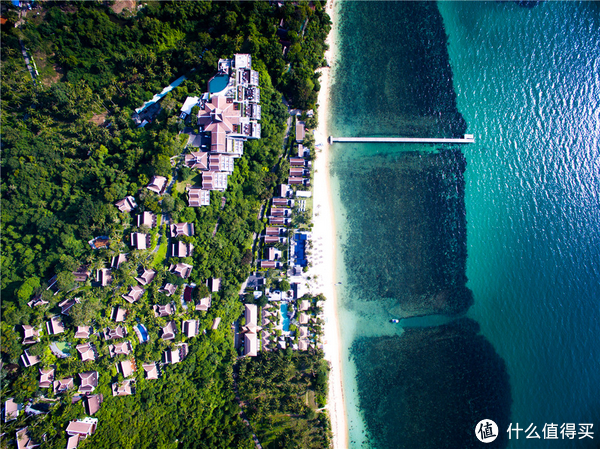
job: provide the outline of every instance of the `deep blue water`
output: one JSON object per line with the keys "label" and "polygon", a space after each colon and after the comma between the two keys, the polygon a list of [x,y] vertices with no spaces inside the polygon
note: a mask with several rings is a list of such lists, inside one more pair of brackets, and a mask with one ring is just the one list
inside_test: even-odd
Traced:
{"label": "deep blue water", "polygon": [[[468,221],[468,246],[467,275],[476,300],[468,315],[479,322],[483,332],[507,363],[513,395],[512,422],[542,425],[547,422],[593,422],[600,427],[600,154],[600,9],[597,3],[548,2],[530,9],[507,3],[472,3],[439,3],[449,41],[449,50],[459,108],[478,143],[465,149],[467,160],[465,199]],[[543,442],[519,441],[509,447],[546,447]]]}
{"label": "deep blue water", "polygon": [[[338,5],[338,44],[329,121],[332,136],[391,135],[431,137],[473,133],[477,143],[459,148],[385,145],[333,144],[331,168],[336,222],[341,250],[339,304],[344,352],[344,386],[350,429],[350,447],[481,447],[474,437],[474,426],[480,419],[493,418],[500,424],[502,437],[488,447],[532,448],[559,447],[598,447],[600,420],[600,162],[600,7],[597,3],[547,2],[528,8],[513,2],[344,2]],[[594,423],[595,439],[569,441],[507,440],[506,427],[510,421],[526,428],[533,422],[540,434],[545,423]],[[393,326],[388,319],[424,315]],[[467,320],[442,318],[466,312]]]}

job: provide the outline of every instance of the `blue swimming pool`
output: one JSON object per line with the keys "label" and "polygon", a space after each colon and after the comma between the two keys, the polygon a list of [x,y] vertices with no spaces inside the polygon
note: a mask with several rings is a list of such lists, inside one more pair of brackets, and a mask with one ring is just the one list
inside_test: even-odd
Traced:
{"label": "blue swimming pool", "polygon": [[288,314],[288,304],[286,303],[282,303],[280,307],[282,319],[283,321],[283,331],[289,331],[289,327],[290,321]]}
{"label": "blue swimming pool", "polygon": [[143,340],[141,341],[144,342],[148,341],[148,334],[146,329],[144,325],[138,323],[137,328]]}
{"label": "blue swimming pool", "polygon": [[229,75],[218,75],[209,80],[208,85],[208,89],[210,93],[215,93],[220,92],[225,89],[228,83],[229,79]]}

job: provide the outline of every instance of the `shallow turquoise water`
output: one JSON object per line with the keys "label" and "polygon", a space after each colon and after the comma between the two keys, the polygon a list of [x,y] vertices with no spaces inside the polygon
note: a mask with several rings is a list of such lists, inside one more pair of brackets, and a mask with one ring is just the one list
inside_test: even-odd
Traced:
{"label": "shallow turquoise water", "polygon": [[[442,148],[385,145],[333,144],[332,185],[339,243],[339,311],[344,352],[343,368],[351,447],[479,447],[472,430],[474,423],[496,412],[500,421],[543,427],[544,423],[594,423],[600,427],[600,250],[600,143],[600,7],[594,3],[543,3],[528,9],[513,3],[444,2],[440,3],[349,2],[338,4],[340,22],[338,58],[334,65],[330,125],[332,135],[399,135],[427,137],[475,133],[476,144],[460,147],[466,162],[463,178],[459,156],[436,158]],[[488,447],[594,447],[595,440],[556,442],[506,439]],[[471,305],[466,315],[480,324],[481,334],[470,324],[447,324],[438,314],[461,309],[461,304]],[[402,322],[416,324],[409,334],[388,319],[421,313],[439,318],[411,318]],[[465,283],[472,293],[472,304],[449,302]],[[439,435],[434,417],[451,429],[462,427],[450,440]],[[428,354],[427,363],[417,354]],[[450,338],[456,345],[443,345]],[[401,364],[414,363],[412,370]]]}
{"label": "shallow turquoise water", "polygon": [[283,302],[280,306],[281,313],[282,319],[282,325],[283,331],[289,331],[289,326],[290,320],[288,314],[288,304]]}

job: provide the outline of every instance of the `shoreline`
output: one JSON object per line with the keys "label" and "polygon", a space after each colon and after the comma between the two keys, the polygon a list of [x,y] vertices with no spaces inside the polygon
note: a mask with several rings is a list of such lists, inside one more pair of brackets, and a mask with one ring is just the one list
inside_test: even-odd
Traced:
{"label": "shoreline", "polygon": [[314,169],[313,206],[313,251],[315,256],[318,250],[321,257],[319,261],[314,257],[310,277],[318,276],[317,281],[312,283],[315,289],[324,294],[327,299],[323,309],[325,325],[323,346],[325,358],[330,363],[329,384],[327,408],[331,420],[332,436],[332,448],[337,449],[344,449],[348,447],[348,430],[345,404],[342,387],[341,346],[340,330],[338,322],[335,270],[336,265],[335,224],[329,169],[330,150],[328,142],[328,119],[331,67],[335,57],[335,6],[332,0],[328,0],[326,10],[332,21],[332,28],[326,40],[329,48],[324,54],[329,67],[317,69],[321,74],[320,81],[321,87],[318,97],[318,126],[315,132],[315,143],[321,145],[315,161]]}

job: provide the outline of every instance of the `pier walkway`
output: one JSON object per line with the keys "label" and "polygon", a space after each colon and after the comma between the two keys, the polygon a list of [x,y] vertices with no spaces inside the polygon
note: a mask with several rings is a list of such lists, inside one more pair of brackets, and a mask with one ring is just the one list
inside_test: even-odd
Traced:
{"label": "pier walkway", "polygon": [[328,140],[329,144],[337,142],[344,143],[369,143],[373,142],[386,143],[429,143],[436,144],[440,143],[461,144],[474,143],[474,136],[471,134],[465,134],[463,138],[421,138],[399,137],[337,137],[329,136]]}

